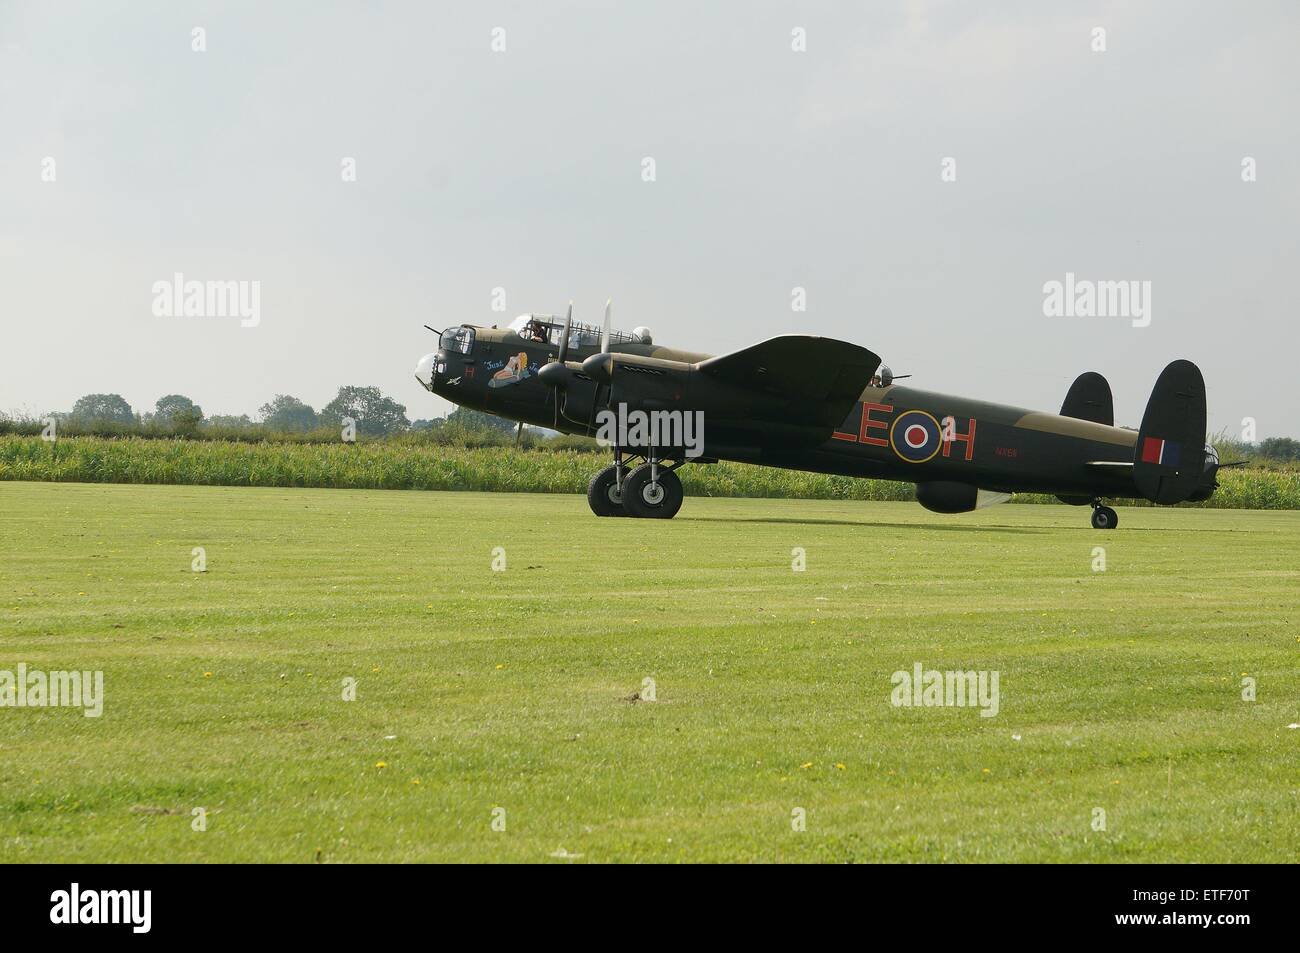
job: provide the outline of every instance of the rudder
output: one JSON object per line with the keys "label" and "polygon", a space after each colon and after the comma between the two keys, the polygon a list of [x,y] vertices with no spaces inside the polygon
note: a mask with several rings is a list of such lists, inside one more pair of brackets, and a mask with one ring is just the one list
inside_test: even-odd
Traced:
{"label": "rudder", "polygon": [[1206,424],[1206,397],[1203,375],[1194,363],[1177,359],[1163,370],[1154,387],[1145,412],[1135,448],[1133,475],[1137,488],[1149,501],[1167,505],[1185,501],[1196,491],[1204,468]]}
{"label": "rudder", "polygon": [[1105,377],[1096,372],[1085,372],[1075,379],[1068,391],[1059,415],[1102,424],[1109,426],[1114,426],[1113,396],[1110,387]]}

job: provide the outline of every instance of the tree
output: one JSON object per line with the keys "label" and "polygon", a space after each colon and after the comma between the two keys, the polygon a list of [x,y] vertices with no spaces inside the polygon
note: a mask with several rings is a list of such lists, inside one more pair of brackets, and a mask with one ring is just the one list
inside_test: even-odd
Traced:
{"label": "tree", "polygon": [[253,427],[253,421],[246,415],[213,415],[204,418],[204,424],[208,427],[216,427],[243,430]]}
{"label": "tree", "polygon": [[468,430],[497,430],[510,433],[514,432],[517,423],[492,414],[464,407],[459,407],[448,415],[446,419],[448,424],[458,425]]}
{"label": "tree", "polygon": [[320,422],[335,425],[340,424],[343,417],[350,417],[355,421],[359,432],[366,435],[381,436],[410,429],[405,407],[382,395],[377,387],[342,386],[335,398],[320,411]]}
{"label": "tree", "polygon": [[318,415],[311,406],[289,395],[276,395],[272,400],[260,408],[259,415],[262,422],[270,429],[280,431],[288,431],[307,432],[318,426]]}
{"label": "tree", "polygon": [[119,394],[88,394],[77,400],[73,407],[71,416],[75,419],[90,421],[103,421],[127,424],[134,423],[134,416],[130,405]]}
{"label": "tree", "polygon": [[1300,441],[1291,438],[1281,437],[1274,437],[1263,440],[1258,447],[1260,455],[1267,458],[1285,461],[1293,461],[1300,460]]}
{"label": "tree", "polygon": [[203,417],[202,409],[186,396],[177,394],[173,394],[159,398],[155,406],[155,419],[162,424],[178,425],[197,424]]}

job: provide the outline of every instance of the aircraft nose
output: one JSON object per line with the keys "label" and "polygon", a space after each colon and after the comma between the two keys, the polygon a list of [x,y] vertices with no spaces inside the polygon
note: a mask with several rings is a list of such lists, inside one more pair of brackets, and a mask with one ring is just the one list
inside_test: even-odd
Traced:
{"label": "aircraft nose", "polygon": [[422,387],[431,392],[433,388],[437,357],[436,353],[430,353],[422,357],[417,363],[415,370],[415,377]]}

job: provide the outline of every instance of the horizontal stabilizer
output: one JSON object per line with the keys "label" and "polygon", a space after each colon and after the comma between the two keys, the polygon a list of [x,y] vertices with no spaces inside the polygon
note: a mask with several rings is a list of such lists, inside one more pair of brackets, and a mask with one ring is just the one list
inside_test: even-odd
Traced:
{"label": "horizontal stabilizer", "polygon": [[1169,505],[1187,500],[1197,489],[1202,479],[1205,459],[1206,413],[1206,396],[1203,376],[1195,364],[1185,360],[1178,360],[1169,364],[1160,375],[1151,394],[1138,435],[1133,464],[1134,482],[1142,495],[1153,502]]}
{"label": "horizontal stabilizer", "polygon": [[1060,411],[1060,415],[1110,426],[1114,425],[1113,399],[1110,387],[1105,377],[1095,372],[1085,372],[1074,381],[1069,390]]}

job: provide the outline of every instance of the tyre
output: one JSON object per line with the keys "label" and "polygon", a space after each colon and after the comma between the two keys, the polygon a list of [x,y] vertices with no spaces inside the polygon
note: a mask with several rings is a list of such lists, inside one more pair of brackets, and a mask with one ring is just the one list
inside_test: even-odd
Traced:
{"label": "tyre", "polygon": [[1092,526],[1097,529],[1102,529],[1106,530],[1113,529],[1118,525],[1118,517],[1116,512],[1112,508],[1104,506],[1099,506],[1093,509],[1091,520]]}
{"label": "tyre", "polygon": [[[611,464],[594,475],[589,483],[587,494],[589,505],[595,515],[603,517],[622,517],[628,515],[619,492],[615,465]],[[626,486],[628,468],[624,467],[623,479]]]}
{"label": "tyre", "polygon": [[658,480],[652,483],[652,469],[649,463],[636,467],[625,479],[623,489],[623,504],[628,513],[634,517],[668,519],[676,515],[683,501],[684,494],[680,480],[674,472],[661,465],[658,469]]}

